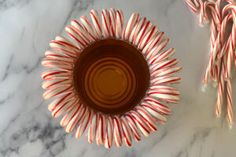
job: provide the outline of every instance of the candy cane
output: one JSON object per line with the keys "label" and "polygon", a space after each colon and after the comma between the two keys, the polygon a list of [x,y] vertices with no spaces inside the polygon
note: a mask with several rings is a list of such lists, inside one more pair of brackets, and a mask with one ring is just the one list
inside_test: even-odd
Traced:
{"label": "candy cane", "polygon": [[[217,98],[216,103],[215,112],[217,117],[220,117],[222,110],[223,99],[226,94],[227,106],[227,117],[229,126],[232,127],[233,121],[233,109],[232,94],[231,75],[233,60],[236,64],[236,44],[235,46],[236,40],[235,34],[236,32],[236,3],[231,0],[214,0],[216,1],[210,0],[186,0],[186,4],[189,6],[190,10],[195,13],[199,13],[199,20],[201,25],[209,20],[211,24],[210,49],[210,56],[208,65],[204,76],[203,81],[206,85],[208,82],[208,78],[216,82],[218,86]],[[233,22],[232,28],[230,28],[229,22]],[[231,29],[229,35],[227,32],[228,29]],[[209,18],[208,14],[212,15]]]}

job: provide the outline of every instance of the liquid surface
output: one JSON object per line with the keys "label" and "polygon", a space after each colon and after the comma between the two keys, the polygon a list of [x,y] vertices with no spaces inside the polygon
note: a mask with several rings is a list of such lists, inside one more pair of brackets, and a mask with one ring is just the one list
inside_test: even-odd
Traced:
{"label": "liquid surface", "polygon": [[144,96],[149,85],[149,81],[150,77],[147,62],[139,51],[134,47],[128,43],[119,40],[111,39],[107,39],[105,40],[97,41],[86,48],[83,51],[79,57],[75,65],[74,72],[74,85],[80,99],[82,103],[87,105],[97,111],[100,111],[107,114],[120,114],[128,111],[132,109]]}

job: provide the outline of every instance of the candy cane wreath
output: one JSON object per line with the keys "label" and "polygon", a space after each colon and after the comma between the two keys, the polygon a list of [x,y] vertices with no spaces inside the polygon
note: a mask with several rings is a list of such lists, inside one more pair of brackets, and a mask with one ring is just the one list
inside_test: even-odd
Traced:
{"label": "candy cane wreath", "polygon": [[[133,13],[129,19],[126,25],[124,25],[123,13],[120,10],[111,9],[102,11],[100,15],[95,9],[90,11],[91,22],[86,16],[82,16],[79,21],[75,20],[71,20],[71,25],[66,27],[65,29],[69,39],[59,36],[50,42],[50,50],[46,51],[42,64],[47,69],[42,74],[43,82],[42,86],[45,90],[43,97],[46,99],[53,99],[47,107],[51,112],[53,117],[63,116],[60,122],[61,126],[65,127],[66,132],[71,132],[75,129],[75,137],[78,138],[87,130],[88,136],[88,142],[91,143],[95,141],[99,145],[103,144],[106,148],[110,148],[113,143],[118,147],[124,144],[131,147],[132,140],[140,141],[142,135],[147,136],[152,132],[157,130],[157,123],[163,124],[167,121],[166,116],[170,114],[170,110],[166,103],[176,103],[179,99],[179,93],[174,87],[170,87],[171,84],[178,83],[180,78],[173,75],[181,69],[177,66],[177,60],[170,57],[174,54],[174,48],[164,49],[170,40],[164,36],[164,33],[159,31],[157,27],[144,17],[140,17],[139,13]],[[134,48],[137,49],[146,61],[149,68],[150,79],[148,88],[144,97],[131,109],[125,113],[109,115],[94,109],[81,102],[77,91],[74,87],[73,71],[77,60],[83,54],[84,50],[92,44],[107,39],[112,39],[124,41]]]}

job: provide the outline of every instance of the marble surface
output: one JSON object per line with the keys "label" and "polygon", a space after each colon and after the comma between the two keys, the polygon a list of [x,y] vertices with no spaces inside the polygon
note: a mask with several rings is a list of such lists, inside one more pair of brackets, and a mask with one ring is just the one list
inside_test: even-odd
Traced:
{"label": "marble surface", "polygon": [[[137,157],[141,156],[150,157],[156,156],[165,157],[235,157],[236,151],[236,126],[229,130],[225,119],[215,119],[213,112],[215,97],[215,92],[210,86],[204,94],[201,90],[201,78],[207,62],[208,51],[209,27],[199,27],[196,16],[191,13],[182,0],[148,0],[144,1],[126,0],[89,0],[85,1],[77,0],[0,0],[0,157],[78,157],[91,156],[116,157]],[[63,129],[59,125],[59,119],[53,119],[47,109],[47,102],[44,102],[41,96],[42,94],[40,74],[43,70],[40,63],[45,51],[48,47],[48,42],[54,38],[57,34],[62,34],[65,26],[72,18],[77,18],[84,14],[88,14],[89,10],[93,8],[98,9],[111,7],[122,9],[127,17],[134,11],[139,12],[153,21],[163,31],[171,38],[170,46],[176,47],[176,56],[179,60],[183,68],[180,74],[182,78],[182,83],[178,86],[182,94],[180,103],[175,105],[171,105],[173,113],[169,118],[167,124],[159,127],[158,131],[145,138],[139,143],[134,143],[133,148],[113,148],[109,151],[103,147],[88,144],[86,137],[84,136],[79,140],[75,139],[72,134],[66,134]],[[236,80],[234,79],[233,89],[236,89]]]}

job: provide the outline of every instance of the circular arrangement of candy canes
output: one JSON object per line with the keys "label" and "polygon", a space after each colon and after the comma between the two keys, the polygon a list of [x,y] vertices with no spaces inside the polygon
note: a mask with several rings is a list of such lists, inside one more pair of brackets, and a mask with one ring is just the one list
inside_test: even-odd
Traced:
{"label": "circular arrangement of candy canes", "polygon": [[[166,122],[166,118],[171,112],[167,104],[170,103],[176,103],[179,99],[179,93],[175,87],[169,86],[180,81],[179,77],[173,75],[181,69],[177,64],[177,60],[170,57],[174,54],[174,48],[166,49],[169,39],[164,36],[164,33],[159,31],[157,27],[144,17],[140,17],[139,13],[133,13],[125,25],[122,11],[113,9],[103,10],[100,15],[95,9],[90,11],[91,20],[85,16],[80,17],[80,21],[74,20],[71,21],[70,25],[65,28],[69,38],[58,36],[50,42],[50,50],[46,51],[42,64],[47,69],[42,74],[43,82],[42,86],[45,90],[43,97],[52,100],[48,107],[51,112],[53,117],[57,117],[62,116],[60,123],[65,129],[66,133],[75,130],[75,137],[78,138],[87,130],[89,144],[95,141],[99,145],[103,144],[106,148],[110,148],[113,143],[118,147],[124,144],[130,147],[133,140],[140,141],[142,135],[147,136],[152,132],[157,130],[157,123],[162,124]],[[72,71],[76,60],[85,47],[92,43],[107,38],[112,38],[126,41],[141,51],[149,66],[150,76],[150,86],[141,102],[128,112],[120,115],[107,115],[96,111],[81,103],[77,94],[72,85],[73,77]]]}
{"label": "circular arrangement of candy canes", "polygon": [[200,24],[209,23],[211,28],[210,45],[210,54],[209,63],[206,69],[205,75],[203,81],[204,84],[208,84],[208,78],[217,83],[218,89],[216,105],[215,114],[216,112],[217,118],[221,116],[223,100],[226,96],[227,108],[227,118],[229,126],[232,127],[233,123],[233,113],[232,90],[231,82],[232,80],[232,66],[234,63],[236,67],[236,6],[236,2],[232,0],[186,0],[187,4],[194,13],[199,13]]}

